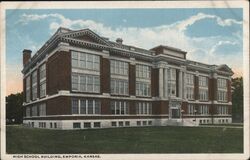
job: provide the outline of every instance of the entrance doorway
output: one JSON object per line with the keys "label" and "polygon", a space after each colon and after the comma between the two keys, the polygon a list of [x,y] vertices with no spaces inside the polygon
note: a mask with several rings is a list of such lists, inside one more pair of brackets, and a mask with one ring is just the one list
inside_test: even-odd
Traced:
{"label": "entrance doorway", "polygon": [[180,109],[171,109],[171,114],[172,112],[171,117],[174,118],[180,118]]}

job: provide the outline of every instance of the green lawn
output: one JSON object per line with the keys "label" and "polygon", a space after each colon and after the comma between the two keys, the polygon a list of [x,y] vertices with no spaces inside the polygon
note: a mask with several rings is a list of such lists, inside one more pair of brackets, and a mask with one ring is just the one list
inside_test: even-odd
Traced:
{"label": "green lawn", "polygon": [[94,129],[88,130],[57,130],[39,129],[27,128],[20,126],[7,126],[6,137],[7,135],[7,154],[25,154],[29,153],[38,154],[48,154],[71,153],[243,153],[243,128],[225,128],[221,127],[217,128],[205,127],[153,127],[131,128]]}

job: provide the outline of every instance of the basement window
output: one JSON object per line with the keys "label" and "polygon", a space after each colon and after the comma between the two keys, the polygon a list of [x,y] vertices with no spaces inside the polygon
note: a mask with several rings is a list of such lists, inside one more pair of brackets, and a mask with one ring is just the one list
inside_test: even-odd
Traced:
{"label": "basement window", "polygon": [[73,128],[76,129],[81,128],[81,124],[79,123],[73,123]]}
{"label": "basement window", "polygon": [[130,122],[129,121],[125,121],[125,126],[130,126]]}
{"label": "basement window", "polygon": [[123,125],[123,121],[120,121],[119,123],[119,127],[122,127]]}
{"label": "basement window", "polygon": [[116,127],[117,125],[117,123],[115,122],[111,122],[111,126]]}
{"label": "basement window", "polygon": [[94,122],[94,127],[96,128],[100,128],[101,127],[101,123],[99,122]]}
{"label": "basement window", "polygon": [[137,126],[141,126],[141,121],[137,121]]}
{"label": "basement window", "polygon": [[152,121],[148,121],[148,125],[152,125]]}
{"label": "basement window", "polygon": [[91,123],[90,122],[86,122],[85,124],[84,122],[84,128],[91,128]]}

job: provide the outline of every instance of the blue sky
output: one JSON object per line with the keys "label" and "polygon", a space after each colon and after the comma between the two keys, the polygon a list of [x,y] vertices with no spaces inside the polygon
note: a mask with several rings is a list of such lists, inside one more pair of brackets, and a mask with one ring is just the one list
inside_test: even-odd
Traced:
{"label": "blue sky", "polygon": [[[59,10],[53,9],[49,10],[45,9],[23,9],[7,10],[6,15],[6,51],[7,83],[7,93],[14,93],[22,90],[22,77],[21,73],[22,65],[22,49],[30,49],[35,53],[42,45],[56,30],[60,26],[75,29],[89,28],[100,35],[114,40],[120,36],[125,44],[133,45],[144,48],[149,49],[161,44],[179,48],[188,52],[187,57],[189,59],[211,64],[228,64],[233,70],[236,76],[242,75],[242,9],[225,9],[220,8],[214,9],[168,9],[164,8],[162,9],[75,9]],[[8,85],[13,87],[8,89]]]}

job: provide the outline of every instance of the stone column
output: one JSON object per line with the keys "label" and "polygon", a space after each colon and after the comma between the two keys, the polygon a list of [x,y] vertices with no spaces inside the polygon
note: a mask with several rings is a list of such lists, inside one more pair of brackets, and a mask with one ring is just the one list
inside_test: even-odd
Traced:
{"label": "stone column", "polygon": [[162,98],[163,96],[163,84],[164,86],[163,79],[163,68],[159,68],[159,97]]}
{"label": "stone column", "polygon": [[178,78],[179,86],[178,90],[179,92],[179,96],[178,94],[179,98],[182,98],[182,93],[183,95],[182,88],[182,70],[179,70],[179,80]]}
{"label": "stone column", "polygon": [[186,72],[183,72],[183,77],[184,75],[183,82],[184,80],[183,87],[183,99],[187,99],[186,95],[187,93],[186,94],[187,90],[187,86],[186,88],[187,84],[186,79]]}
{"label": "stone column", "polygon": [[168,98],[168,68],[165,68],[164,71],[164,92],[165,94],[164,93],[165,98]]}

